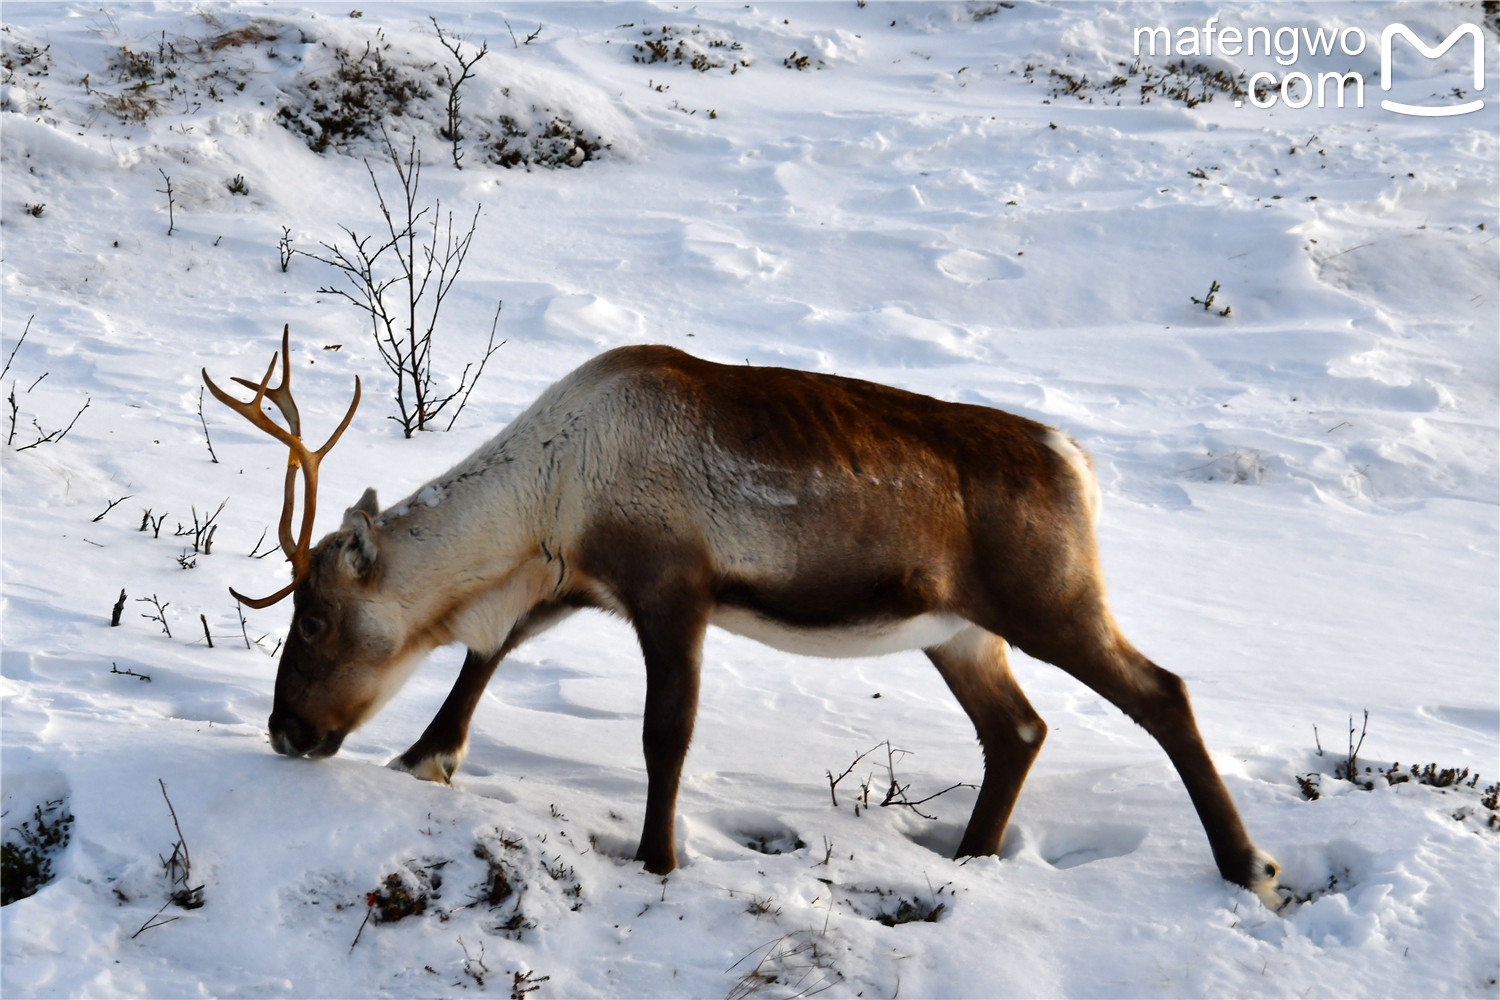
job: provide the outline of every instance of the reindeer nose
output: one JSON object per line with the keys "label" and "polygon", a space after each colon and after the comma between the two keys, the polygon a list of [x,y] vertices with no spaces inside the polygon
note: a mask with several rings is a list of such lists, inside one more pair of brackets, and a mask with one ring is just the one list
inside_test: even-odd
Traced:
{"label": "reindeer nose", "polygon": [[271,715],[268,721],[272,746],[278,753],[291,756],[301,756],[309,753],[317,747],[322,740],[309,723],[292,713],[276,710]]}

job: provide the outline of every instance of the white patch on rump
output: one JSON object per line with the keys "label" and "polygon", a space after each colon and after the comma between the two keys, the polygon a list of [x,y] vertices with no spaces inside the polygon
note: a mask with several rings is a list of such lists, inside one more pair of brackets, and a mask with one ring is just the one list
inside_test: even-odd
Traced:
{"label": "white patch on rump", "polygon": [[1083,491],[1092,522],[1097,526],[1102,502],[1098,482],[1093,470],[1092,460],[1080,446],[1064,433],[1049,427],[1043,441],[1053,450],[1062,456],[1078,477],[1079,484]]}
{"label": "white patch on rump", "polygon": [[871,656],[907,650],[923,649],[941,645],[970,625],[967,621],[954,615],[926,614],[904,619],[815,628],[797,626],[772,619],[742,608],[719,606],[710,617],[710,623],[732,633],[750,638],[776,649],[793,653],[833,658]]}

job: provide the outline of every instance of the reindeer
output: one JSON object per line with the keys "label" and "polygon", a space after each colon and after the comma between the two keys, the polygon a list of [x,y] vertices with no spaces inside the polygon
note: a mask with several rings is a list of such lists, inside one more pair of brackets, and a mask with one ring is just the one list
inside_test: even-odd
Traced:
{"label": "reindeer", "polygon": [[[289,384],[288,330],[283,330],[280,385],[269,387],[277,357],[244,403],[202,376],[211,393],[291,449],[279,535],[295,579],[269,598],[239,601],[260,608],[293,594],[292,625],[280,660],[268,730],[275,751],[289,756],[326,757],[393,695],[429,650],[458,641],[468,650],[452,692],[418,740],[389,765],[427,780],[448,783],[466,755],[470,720],[489,678],[506,653],[585,607],[628,619],[639,640],[648,677],[642,737],[649,787],[637,859],[652,874],[674,870],[674,805],[696,715],[703,637],[711,624],[786,651],[834,658],[922,649],[973,722],[985,758],[984,780],[956,856],[994,855],[1047,729],[1010,672],[1007,644],[1060,667],[1124,711],[1162,746],[1187,788],[1222,876],[1276,907],[1277,863],[1253,845],[1199,735],[1183,681],[1144,657],[1122,635],[1107,605],[1093,531],[1101,502],[1090,459],[1076,443],[1054,428],[991,408],[943,401],[869,382],[796,370],[714,364],[665,346],[630,346],[602,353],[559,381],[486,445],[393,507],[382,510],[371,488],[345,514],[340,528],[310,547],[318,465],[352,419],[361,389],[330,440],[315,452],[304,446]],[[301,532],[291,536],[297,469],[305,476]],[[283,429],[261,407],[274,402],[288,424]]]}

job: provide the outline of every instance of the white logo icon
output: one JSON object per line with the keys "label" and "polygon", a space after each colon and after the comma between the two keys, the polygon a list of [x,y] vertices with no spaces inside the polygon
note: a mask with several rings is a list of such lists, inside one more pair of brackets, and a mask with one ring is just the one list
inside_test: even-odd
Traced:
{"label": "white logo icon", "polygon": [[[1399,35],[1407,40],[1422,56],[1432,59],[1440,58],[1465,35],[1472,35],[1474,46],[1474,89],[1481,93],[1484,88],[1484,43],[1479,27],[1471,23],[1463,24],[1435,47],[1428,46],[1404,24],[1395,23],[1385,27],[1381,37],[1381,89],[1388,92],[1392,86],[1392,50],[1395,37]],[[1451,116],[1478,111],[1484,106],[1484,101],[1477,99],[1465,104],[1437,107],[1409,105],[1387,100],[1381,100],[1381,108],[1401,114],[1429,117]]]}

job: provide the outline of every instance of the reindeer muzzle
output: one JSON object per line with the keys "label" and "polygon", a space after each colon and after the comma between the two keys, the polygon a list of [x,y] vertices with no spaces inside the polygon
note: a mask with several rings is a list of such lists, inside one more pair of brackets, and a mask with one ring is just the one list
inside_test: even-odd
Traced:
{"label": "reindeer muzzle", "polygon": [[290,713],[273,712],[268,722],[272,747],[280,754],[296,757],[304,756],[316,759],[333,756],[339,749],[347,733],[337,730],[320,733],[304,720]]}

